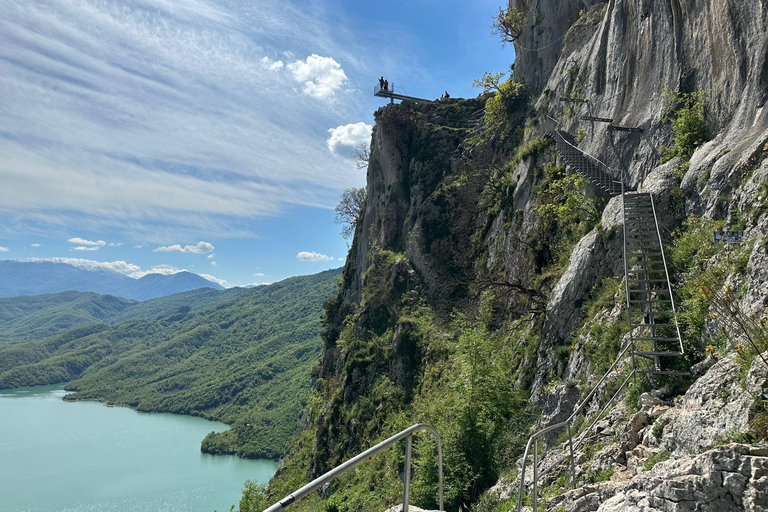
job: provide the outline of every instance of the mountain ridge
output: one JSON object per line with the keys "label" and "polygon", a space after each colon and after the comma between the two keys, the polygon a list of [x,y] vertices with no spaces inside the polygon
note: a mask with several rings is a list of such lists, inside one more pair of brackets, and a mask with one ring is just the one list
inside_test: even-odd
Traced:
{"label": "mountain ridge", "polygon": [[225,289],[220,285],[191,272],[183,271],[168,275],[156,273],[147,274],[137,279],[116,271],[96,262],[89,265],[77,264],[77,261],[89,262],[91,260],[77,260],[61,259],[61,261],[30,259],[26,260],[0,260],[0,297],[38,295],[69,291],[92,292],[117,296],[129,299],[144,300],[200,288]]}

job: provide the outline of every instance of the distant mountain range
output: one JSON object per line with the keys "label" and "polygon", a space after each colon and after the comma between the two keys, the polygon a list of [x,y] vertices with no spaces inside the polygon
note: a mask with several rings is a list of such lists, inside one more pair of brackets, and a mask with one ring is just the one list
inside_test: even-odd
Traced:
{"label": "distant mountain range", "polygon": [[[91,292],[138,300],[145,300],[201,288],[224,289],[221,285],[186,271],[168,275],[158,274],[148,274],[138,279],[117,272],[95,262],[83,263],[73,263],[62,261],[38,260],[0,260],[0,297],[9,297],[25,295],[38,295],[70,291]],[[85,262],[88,260],[75,260]]]}

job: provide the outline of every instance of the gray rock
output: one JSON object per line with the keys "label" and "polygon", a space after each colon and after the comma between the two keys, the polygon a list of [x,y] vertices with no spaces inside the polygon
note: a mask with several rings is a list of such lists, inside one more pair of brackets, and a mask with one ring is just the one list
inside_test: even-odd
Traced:
{"label": "gray rock", "polygon": [[650,471],[637,476],[622,490],[596,508],[585,508],[580,510],[596,510],[600,512],[639,511],[643,512],[660,511],[670,512],[699,511],[735,512],[768,510],[768,447],[733,444],[718,447],[694,457],[689,456],[656,464]]}
{"label": "gray rock", "polygon": [[707,447],[719,443],[729,432],[746,432],[749,428],[749,416],[753,398],[743,390],[739,375],[743,368],[729,358],[724,358],[713,366],[705,375],[697,380],[685,394],[677,407],[664,414],[656,421],[666,421],[660,446],[665,450],[677,453],[696,453]]}

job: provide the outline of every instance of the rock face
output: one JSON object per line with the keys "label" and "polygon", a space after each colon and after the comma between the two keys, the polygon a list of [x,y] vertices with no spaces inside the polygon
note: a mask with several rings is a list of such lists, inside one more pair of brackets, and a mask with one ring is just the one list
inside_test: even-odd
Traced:
{"label": "rock face", "polygon": [[735,512],[768,510],[768,446],[754,447],[736,444],[715,447],[700,455],[659,463],[649,472],[635,479],[620,492],[601,504],[596,510],[600,512],[615,512],[631,510],[643,512],[660,511],[668,512],[701,511]]}

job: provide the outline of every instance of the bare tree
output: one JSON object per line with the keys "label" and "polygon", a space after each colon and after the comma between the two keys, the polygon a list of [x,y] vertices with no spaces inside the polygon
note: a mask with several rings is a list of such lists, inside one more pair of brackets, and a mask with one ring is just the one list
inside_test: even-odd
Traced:
{"label": "bare tree", "polygon": [[360,217],[364,203],[366,199],[366,192],[365,188],[353,188],[344,189],[342,193],[340,202],[335,208],[335,223],[342,226],[341,234],[346,240],[354,235],[357,223]]}
{"label": "bare tree", "polygon": [[367,143],[363,142],[352,152],[356,167],[361,170],[366,168],[369,162],[370,154],[369,147]]}

